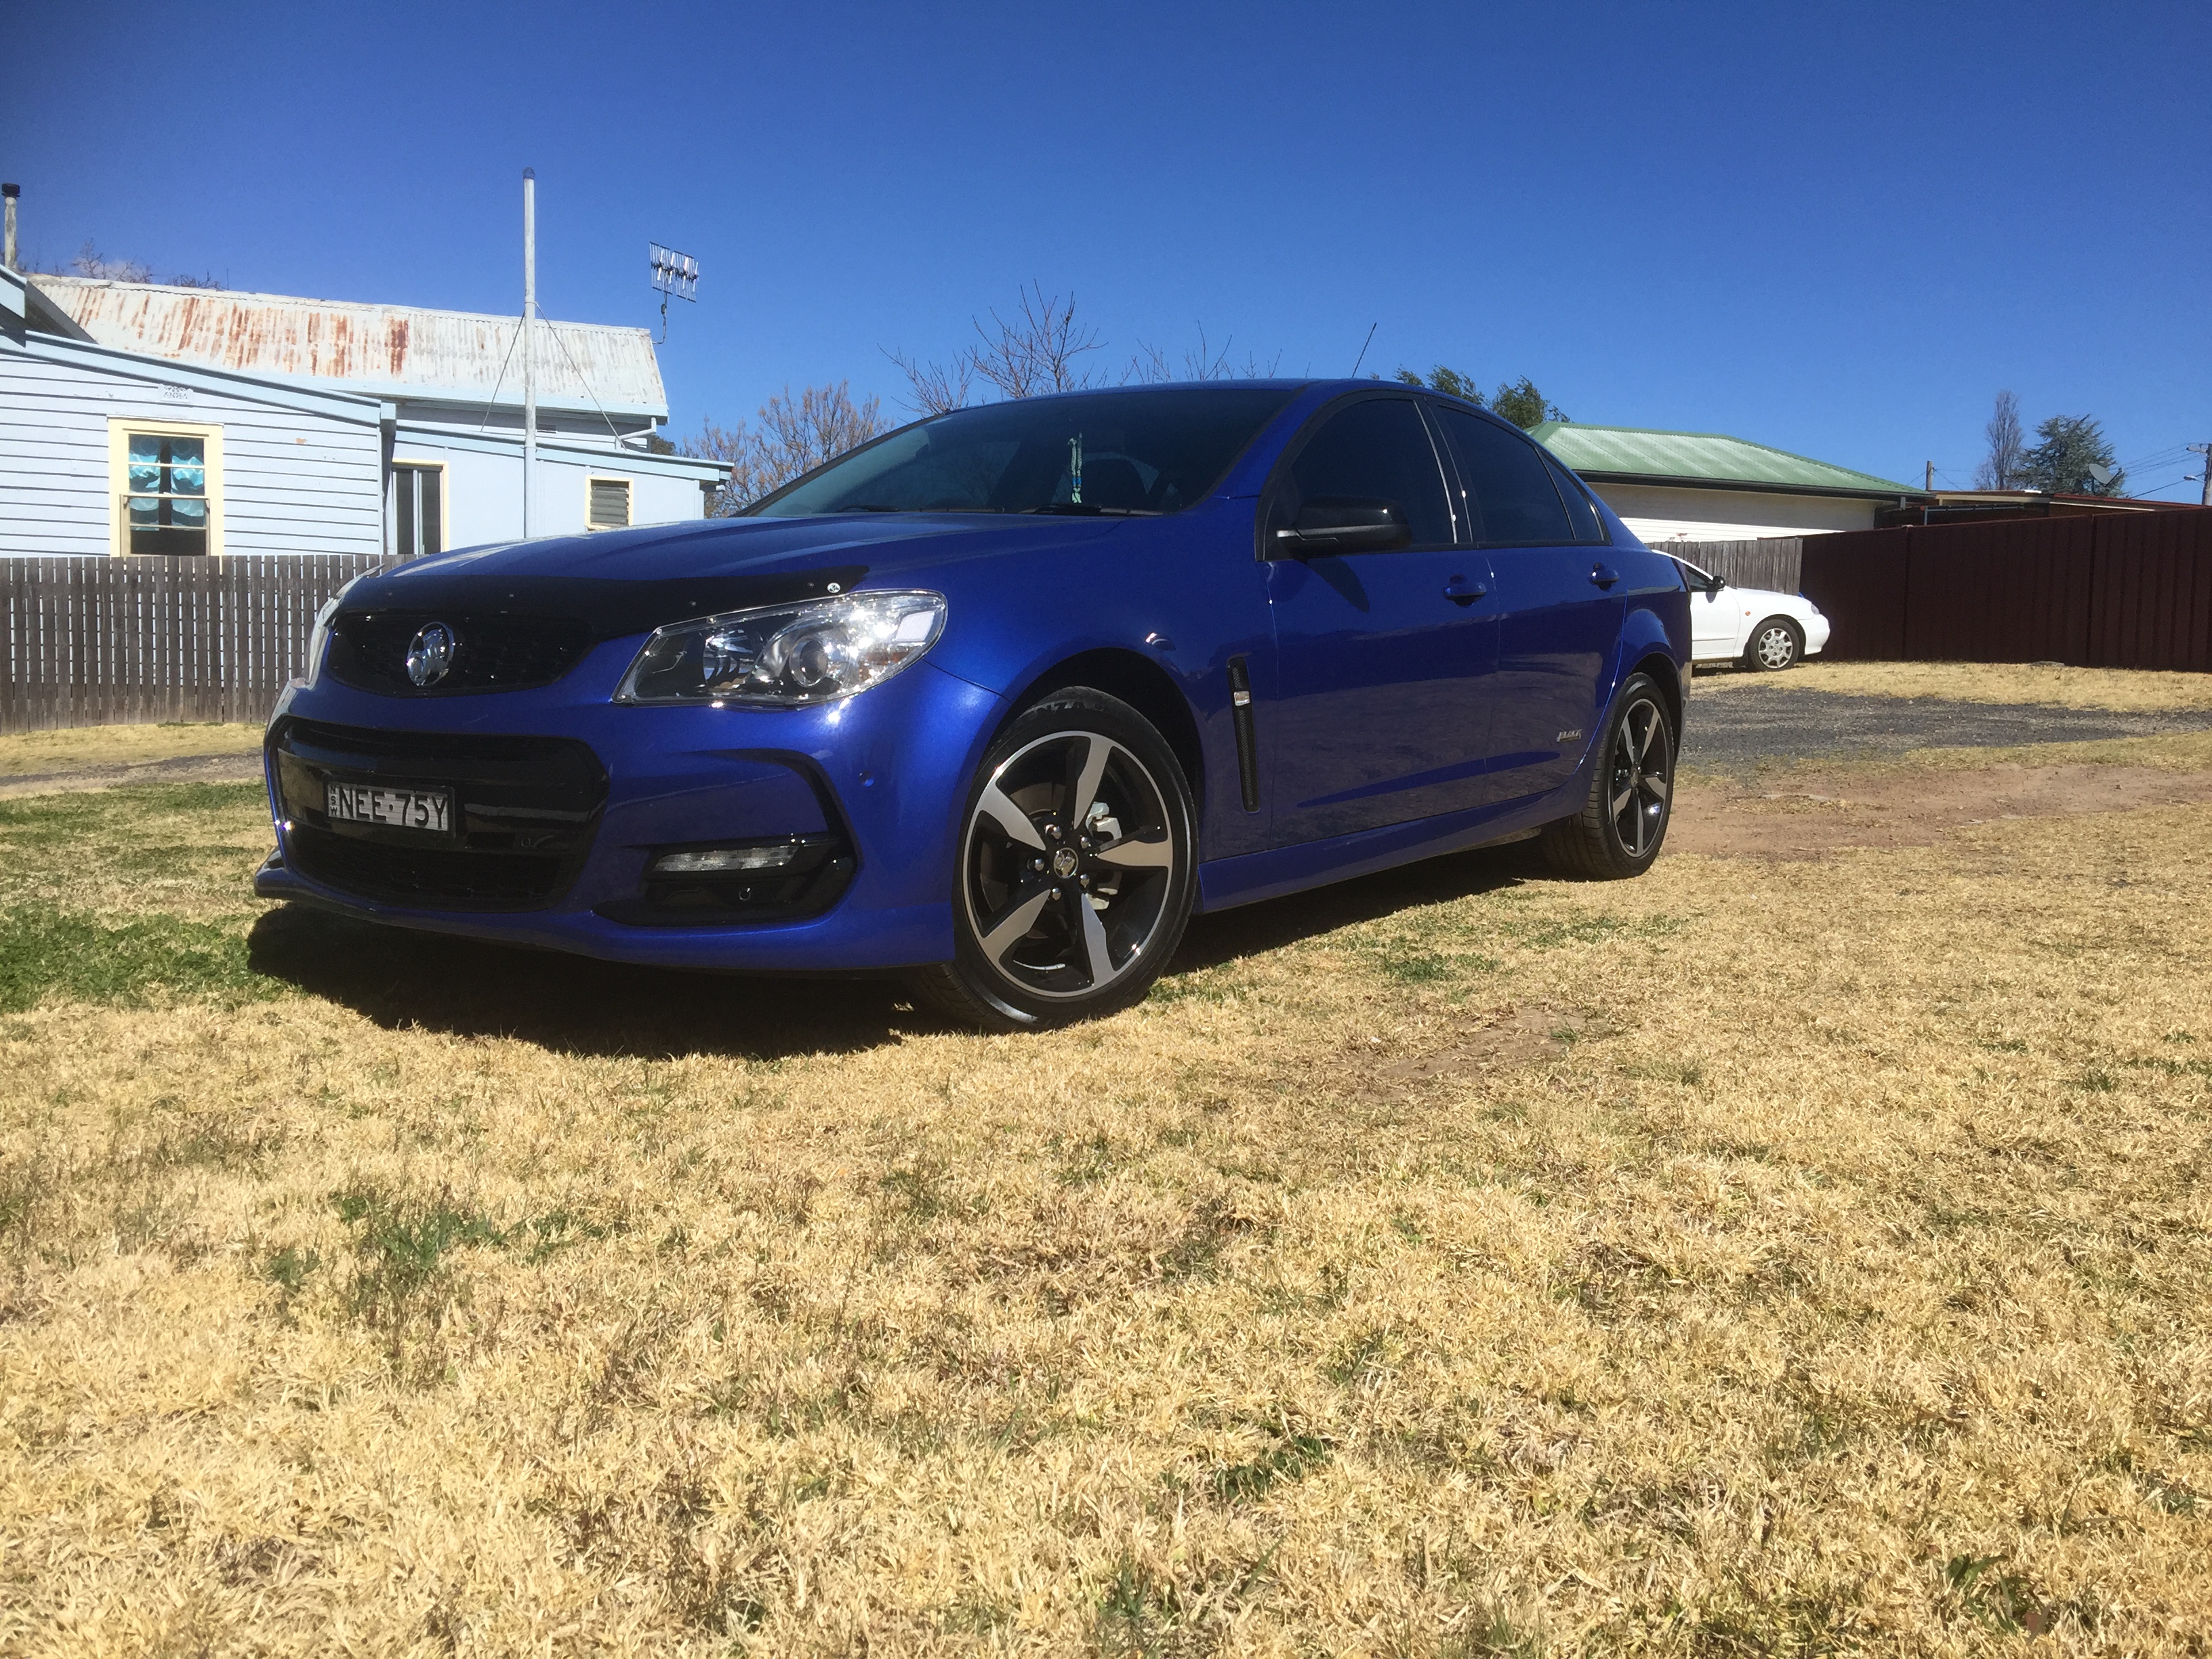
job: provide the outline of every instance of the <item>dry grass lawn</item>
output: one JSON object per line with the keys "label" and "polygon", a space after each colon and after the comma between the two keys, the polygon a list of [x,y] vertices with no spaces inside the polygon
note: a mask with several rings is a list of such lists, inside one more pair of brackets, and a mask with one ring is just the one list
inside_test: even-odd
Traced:
{"label": "dry grass lawn", "polygon": [[2212,675],[2076,667],[2051,665],[1856,662],[1828,662],[1814,658],[1782,674],[1757,673],[1734,668],[1702,668],[1695,678],[1693,695],[1722,694],[1747,685],[1827,691],[1844,695],[1948,698],[1991,703],[2037,703],[2072,708],[2134,712],[2212,708]]}
{"label": "dry grass lawn", "polygon": [[1933,843],[1782,862],[1673,854],[1634,884],[1557,883],[1509,848],[1207,921],[1149,1003],[1103,1024],[1032,1039],[933,1030],[878,986],[687,979],[377,933],[254,904],[245,884],[267,830],[252,788],[191,785],[0,802],[0,1648],[6,1655],[329,1654],[2203,1654],[2212,1624],[2212,864],[2200,805],[1962,825]]}
{"label": "dry grass lawn", "polygon": [[251,724],[177,723],[76,727],[0,737],[0,780],[101,767],[207,756],[253,753],[260,745],[264,727]]}

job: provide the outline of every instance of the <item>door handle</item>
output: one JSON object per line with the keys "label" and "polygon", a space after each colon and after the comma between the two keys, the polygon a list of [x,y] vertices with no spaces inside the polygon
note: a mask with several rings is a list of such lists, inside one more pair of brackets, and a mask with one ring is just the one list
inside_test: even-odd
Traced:
{"label": "door handle", "polygon": [[1449,580],[1443,590],[1444,596],[1463,608],[1487,596],[1487,590],[1486,585],[1470,581],[1463,576],[1455,575]]}
{"label": "door handle", "polygon": [[1618,574],[1609,567],[1601,563],[1593,565],[1589,579],[1592,583],[1602,588],[1608,588],[1616,584],[1619,580]]}

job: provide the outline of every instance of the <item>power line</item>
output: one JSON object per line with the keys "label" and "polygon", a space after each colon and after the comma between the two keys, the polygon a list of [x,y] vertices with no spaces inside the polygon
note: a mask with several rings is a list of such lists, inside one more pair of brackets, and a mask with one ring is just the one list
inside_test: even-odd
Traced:
{"label": "power line", "polygon": [[2136,491],[2124,499],[2142,500],[2150,498],[2151,492],[2171,487],[2173,483],[2196,481],[2197,475],[2185,474],[2180,477]]}

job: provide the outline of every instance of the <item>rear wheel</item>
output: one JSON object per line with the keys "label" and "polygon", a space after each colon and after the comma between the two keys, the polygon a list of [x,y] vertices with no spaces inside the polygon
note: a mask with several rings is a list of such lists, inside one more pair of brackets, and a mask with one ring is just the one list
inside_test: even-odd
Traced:
{"label": "rear wheel", "polygon": [[1804,650],[1804,637],[1796,624],[1784,617],[1776,617],[1762,622],[1753,631],[1742,660],[1744,666],[1756,670],[1778,672],[1790,668],[1802,659]]}
{"label": "rear wheel", "polygon": [[966,803],[954,879],[955,961],[914,975],[916,996],[949,1018],[994,1030],[1038,1030],[1109,1013],[1140,1000],[1180,941],[1192,904],[1194,876],[1194,813],[1188,782],[1166,742],[1133,708],[1104,693],[1080,686],[1055,692],[1020,715],[987,755]]}
{"label": "rear wheel", "polygon": [[1594,759],[1589,796],[1580,813],[1547,826],[1543,841],[1552,863],[1564,872],[1593,880],[1640,876],[1656,857],[1669,821],[1676,749],[1674,724],[1664,698],[1654,680],[1641,673],[1632,676],[1618,698],[1601,745]]}

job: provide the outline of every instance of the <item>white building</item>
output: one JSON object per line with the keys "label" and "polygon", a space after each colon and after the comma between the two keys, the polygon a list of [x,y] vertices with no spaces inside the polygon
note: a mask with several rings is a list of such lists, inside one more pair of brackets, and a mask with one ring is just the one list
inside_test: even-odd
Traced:
{"label": "white building", "polygon": [[[408,555],[516,538],[522,534],[522,380],[519,319],[13,272],[0,266],[0,554],[304,552]],[[719,465],[647,450],[668,412],[649,334],[643,330],[541,321],[537,331],[538,453],[529,527],[538,536],[700,518],[724,469]]]}
{"label": "white building", "polygon": [[1595,489],[1636,535],[1651,545],[1668,540],[1723,540],[1786,537],[1875,527],[1877,512],[1927,501],[1923,493],[1886,479],[1728,435],[1591,425],[1554,421],[1538,425],[1531,433]]}

